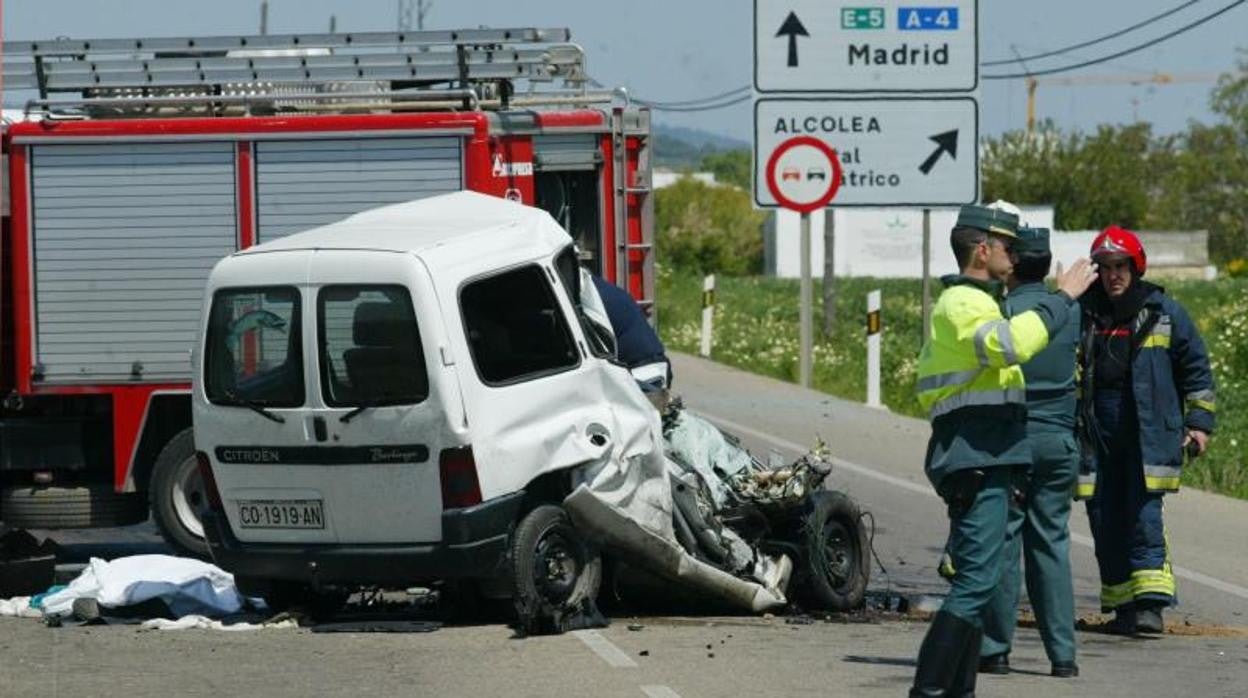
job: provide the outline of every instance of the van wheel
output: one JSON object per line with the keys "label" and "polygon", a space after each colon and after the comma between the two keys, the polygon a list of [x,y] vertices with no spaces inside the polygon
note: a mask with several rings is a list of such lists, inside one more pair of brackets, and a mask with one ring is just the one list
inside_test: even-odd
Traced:
{"label": "van wheel", "polygon": [[511,549],[513,596],[518,622],[517,630],[522,635],[543,632],[560,632],[601,622],[595,603],[601,580],[601,557],[576,530],[561,507],[552,505],[541,505],[529,512],[520,522],[513,535]]}
{"label": "van wheel", "polygon": [[149,493],[153,518],[163,538],[178,554],[202,558],[210,556],[204,533],[202,511],[207,505],[204,484],[196,463],[193,430],[188,428],[178,433],[166,444],[157,457],[150,480]]}
{"label": "van wheel", "polygon": [[0,490],[0,521],[14,528],[56,529],[125,526],[143,522],[147,516],[147,505],[138,493],[116,493],[110,483],[92,483],[78,486],[14,486]]}
{"label": "van wheel", "polygon": [[802,542],[803,558],[798,592],[806,601],[817,609],[840,612],[849,611],[862,605],[869,576],[869,543],[860,518],[860,510],[851,498],[841,492],[821,491],[810,495],[810,509],[802,519]]}

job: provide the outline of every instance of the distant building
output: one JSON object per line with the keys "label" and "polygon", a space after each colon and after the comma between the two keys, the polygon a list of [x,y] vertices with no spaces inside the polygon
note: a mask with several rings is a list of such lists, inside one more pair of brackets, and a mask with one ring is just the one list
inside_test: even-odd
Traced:
{"label": "distant building", "polygon": [[718,186],[721,184],[716,179],[714,174],[709,172],[678,172],[662,169],[655,169],[652,173],[652,185],[655,190],[664,188],[672,185],[684,178],[690,178],[710,186]]}
{"label": "distant building", "polygon": [[[922,210],[907,208],[835,208],[835,274],[844,277],[921,278],[922,273]],[[1212,279],[1215,269],[1209,265],[1206,231],[1184,232],[1139,232],[1148,252],[1151,274]],[[764,273],[784,278],[800,277],[800,216],[790,210],[776,210],[764,225]],[[948,234],[956,218],[957,208],[931,209],[930,224],[931,236],[930,267],[933,278],[958,271],[948,243]],[[1068,266],[1079,257],[1087,255],[1092,240],[1099,231],[1055,231],[1051,239],[1055,262]],[[824,265],[824,214],[822,210],[811,213],[811,267],[813,276],[822,277]],[[1054,228],[1054,208],[1050,206],[1022,206],[1022,223],[1036,227]]]}

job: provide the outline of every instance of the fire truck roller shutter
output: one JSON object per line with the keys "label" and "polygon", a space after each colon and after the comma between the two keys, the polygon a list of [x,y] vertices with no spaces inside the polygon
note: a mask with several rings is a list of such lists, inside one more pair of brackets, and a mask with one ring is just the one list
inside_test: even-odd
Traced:
{"label": "fire truck roller shutter", "polygon": [[461,138],[436,136],[263,141],[256,143],[256,186],[259,242],[265,242],[313,227],[337,221],[355,213],[377,207],[461,190],[463,186]]}
{"label": "fire truck roller shutter", "polygon": [[123,381],[184,381],[190,378],[189,351],[194,342],[204,284],[214,263],[236,249],[236,198],[234,145],[216,142],[104,143],[100,144],[42,144],[31,147],[36,344],[36,359],[46,383]]}

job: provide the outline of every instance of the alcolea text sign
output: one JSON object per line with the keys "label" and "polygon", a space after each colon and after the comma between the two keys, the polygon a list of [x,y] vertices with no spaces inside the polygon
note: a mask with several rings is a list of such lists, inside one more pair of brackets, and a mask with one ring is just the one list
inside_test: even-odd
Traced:
{"label": "alcolea text sign", "polygon": [[978,0],[841,0],[755,0],[754,82],[757,92],[883,93],[888,92],[971,92],[978,87]]}
{"label": "alcolea text sign", "polygon": [[[979,193],[978,158],[978,107],[972,97],[918,98],[760,98],[755,104],[755,158],[754,195],[757,206],[794,208],[783,191],[786,184],[803,193],[803,201],[819,199],[798,185],[813,189],[824,182],[804,163],[787,163],[784,149],[813,152],[815,148],[795,149],[789,144],[796,140],[816,139],[835,152],[841,179],[832,206],[954,206],[977,202]],[[777,180],[781,196],[776,196]]]}

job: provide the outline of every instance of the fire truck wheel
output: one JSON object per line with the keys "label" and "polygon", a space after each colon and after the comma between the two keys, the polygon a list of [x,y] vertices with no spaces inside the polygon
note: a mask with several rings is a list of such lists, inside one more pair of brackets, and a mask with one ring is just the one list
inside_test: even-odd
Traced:
{"label": "fire truck wheel", "polygon": [[0,492],[0,520],[11,527],[48,529],[106,527],[138,524],[147,518],[146,504],[141,495],[134,493],[116,493],[110,483],[66,487],[40,486],[7,487]]}
{"label": "fire truck wheel", "polygon": [[843,612],[862,606],[870,570],[869,563],[870,543],[861,519],[860,509],[852,499],[843,493],[834,491],[821,491],[810,494],[809,509],[802,521],[804,543],[803,558],[799,567],[798,588],[799,594],[810,607],[828,611]]}
{"label": "fire truck wheel", "polygon": [[167,443],[158,456],[151,477],[149,491],[151,508],[154,520],[165,541],[180,554],[207,559],[209,552],[204,533],[201,512],[206,505],[204,487],[196,463],[192,429],[187,428],[176,435]]}
{"label": "fire truck wheel", "polygon": [[511,552],[513,595],[520,635],[525,635],[551,631],[560,632],[578,627],[588,627],[584,624],[599,616],[596,603],[601,580],[601,557],[576,530],[561,507],[552,505],[541,505],[529,512],[519,523],[512,537]]}

